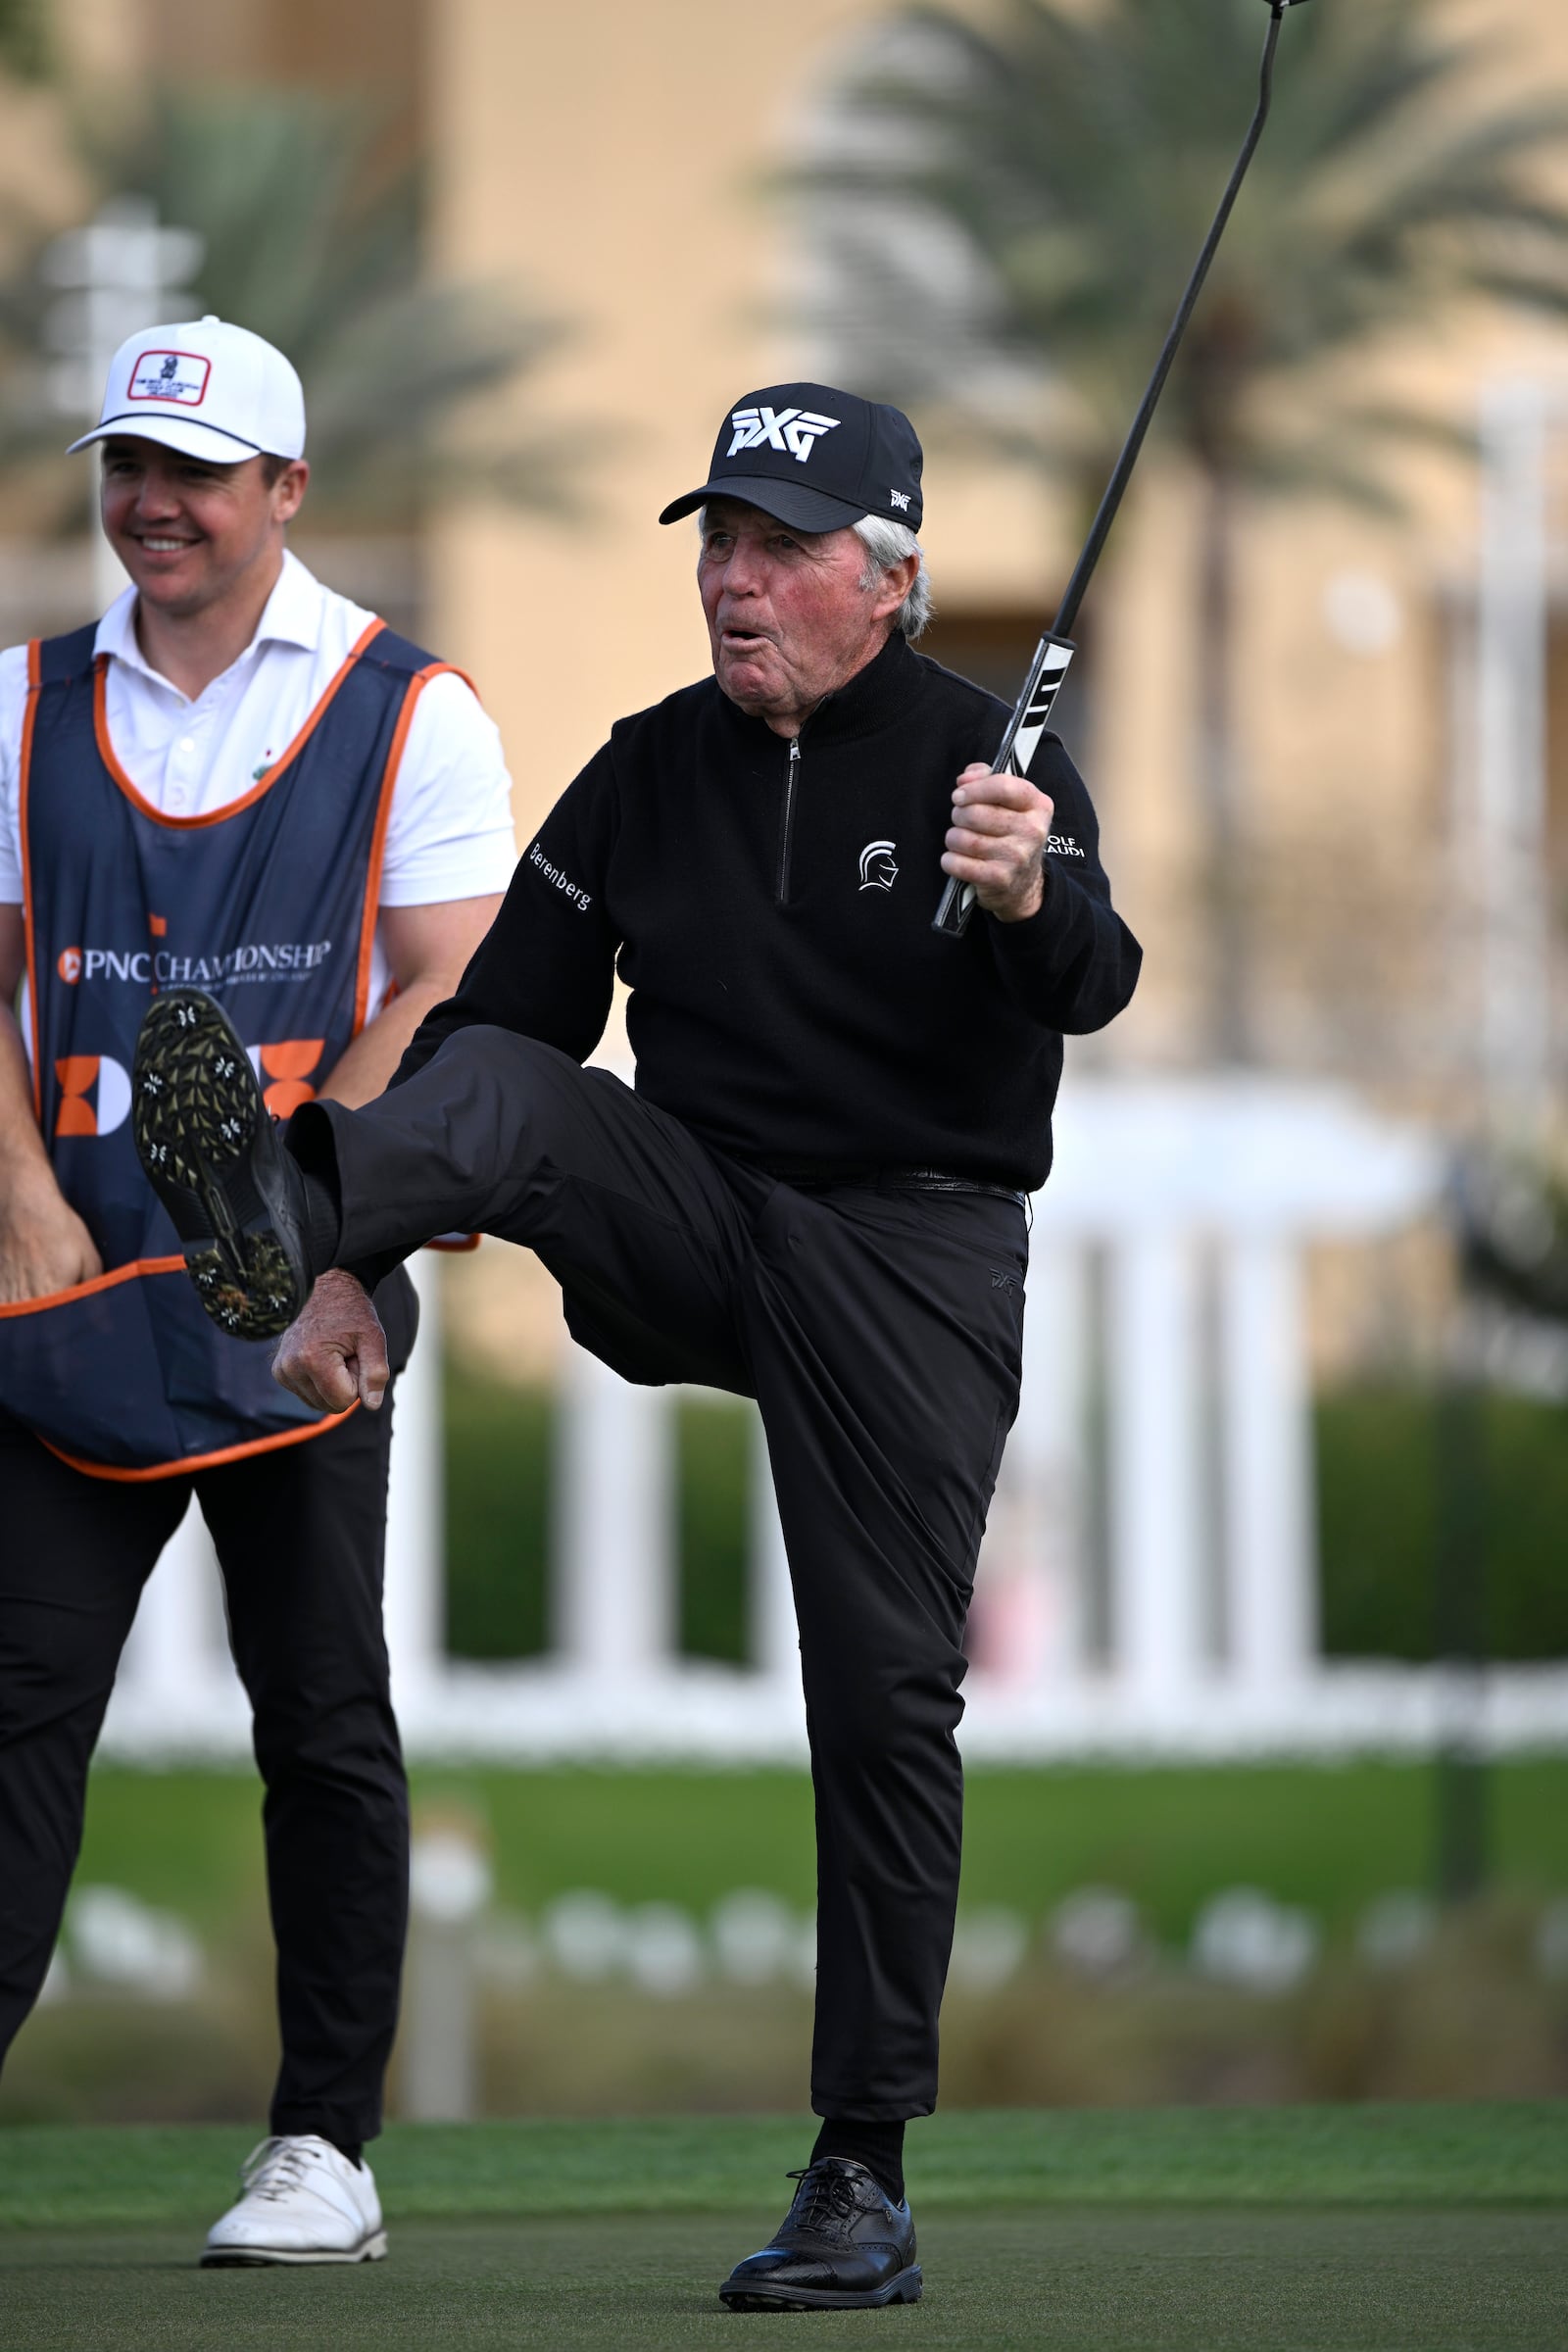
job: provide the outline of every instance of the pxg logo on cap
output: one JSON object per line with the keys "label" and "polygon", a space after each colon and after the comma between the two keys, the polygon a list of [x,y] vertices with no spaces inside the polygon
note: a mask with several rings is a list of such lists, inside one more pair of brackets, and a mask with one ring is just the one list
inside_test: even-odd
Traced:
{"label": "pxg logo on cap", "polygon": [[211,361],[199,355],[168,350],[150,350],[141,354],[132,367],[127,387],[128,399],[172,402],[194,407],[204,401],[211,372]]}
{"label": "pxg logo on cap", "polygon": [[898,409],[832,386],[799,381],[753,389],[730,409],[715,441],[706,482],[667,505],[659,517],[666,525],[717,499],[728,498],[749,504],[797,530],[825,533],[876,514],[918,528],[922,517],[920,443],[908,418]]}
{"label": "pxg logo on cap", "polygon": [[730,416],[734,432],[727,454],[732,459],[743,452],[766,446],[792,455],[801,463],[806,464],[819,436],[837,428],[841,419],[787,406],[777,413],[769,406],[738,408]]}

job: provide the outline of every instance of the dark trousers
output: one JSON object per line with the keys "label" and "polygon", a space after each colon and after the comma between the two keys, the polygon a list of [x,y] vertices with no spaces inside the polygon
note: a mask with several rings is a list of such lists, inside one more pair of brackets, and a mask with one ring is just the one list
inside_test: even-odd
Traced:
{"label": "dark trousers", "polygon": [[195,1492],[220,1559],[233,1655],[254,1711],[254,1749],[265,1787],[264,1821],[282,2053],[270,2121],[274,2132],[316,2132],[350,2145],[379,2131],[383,2077],[394,2034],[407,1915],[408,1801],[380,1619],[390,1405],[305,1442],[184,1477],[134,1484],[94,1479],[66,1466],[26,1430],[0,1420],[0,2057],[28,2014],[47,1969],[79,1846],[89,1762],[142,1587]]}
{"label": "dark trousers", "polygon": [[612,1367],[640,1382],[698,1381],[758,1398],[768,1442],[796,1597],[814,1781],[818,1849],[818,1985],[811,2100],[820,2114],[890,2121],[930,2112],[936,2097],[937,2019],[951,1945],[961,1846],[961,1771],[956,1744],[964,1626],[978,1543],[1018,1390],[1025,1235],[1022,1209],[1005,1199],[856,1186],[807,1192],[720,1157],[615,1079],[500,1028],[470,1027],[447,1042],[420,1073],[358,1112],[320,1103],[296,1116],[291,1145],[305,1165],[334,1163],[344,1218],[339,1261],[360,1264],[459,1225],[530,1246],[562,1284],[572,1334]]}

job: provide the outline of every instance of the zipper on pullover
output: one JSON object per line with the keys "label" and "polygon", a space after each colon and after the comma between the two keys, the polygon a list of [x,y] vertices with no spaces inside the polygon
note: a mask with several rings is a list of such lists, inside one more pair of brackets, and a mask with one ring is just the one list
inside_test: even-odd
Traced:
{"label": "zipper on pullover", "polygon": [[790,741],[780,830],[775,904],[782,907],[789,903],[793,828],[797,788],[801,761],[799,737]]}

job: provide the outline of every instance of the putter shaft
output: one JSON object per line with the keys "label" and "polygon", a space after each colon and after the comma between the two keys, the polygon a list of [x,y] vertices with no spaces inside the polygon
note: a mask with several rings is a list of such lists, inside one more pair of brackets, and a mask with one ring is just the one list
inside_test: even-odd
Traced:
{"label": "putter shaft", "polygon": [[[1261,61],[1258,103],[1240,154],[1136,416],[1109,480],[1050,632],[1040,642],[992,763],[998,773],[1009,768],[1024,775],[1065,677],[1074,652],[1070,633],[1118,513],[1180,347],[1266,123],[1272,100],[1275,60],[1285,9],[1302,0],[1267,0],[1271,14]],[[948,876],[932,927],[954,938],[964,932],[975,902],[974,887]]]}

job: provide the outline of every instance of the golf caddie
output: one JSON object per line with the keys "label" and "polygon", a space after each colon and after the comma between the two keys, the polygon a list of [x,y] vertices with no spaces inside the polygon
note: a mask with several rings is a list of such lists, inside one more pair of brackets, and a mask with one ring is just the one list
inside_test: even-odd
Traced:
{"label": "golf caddie", "polygon": [[[411,1249],[456,1224],[530,1247],[559,1281],[576,1340],[633,1382],[701,1382],[758,1399],[768,1442],[798,1609],[818,1846],[818,1971],[810,2100],[820,2123],[785,2223],[719,2289],[736,2309],[842,2307],[914,2300],[922,2281],[902,2170],[905,2124],[935,2106],[938,2023],[960,1874],[962,1642],[977,1549],[1019,1386],[1028,1193],[1046,1180],[1063,1034],[1099,1030],[1129,1003],[1141,952],[1112,908],[1088,796],[1056,740],[1044,740],[1031,781],[987,766],[1007,713],[992,697],[912,651],[927,610],[919,442],[900,412],[816,383],[754,392],[723,420],[708,478],[660,518],[701,514],[698,575],[714,674],[620,723],[545,820],[454,997],[423,1019],[388,1092],[374,1102],[311,1102],[277,1129],[217,1001],[196,991],[161,995],[144,1023],[132,1084],[137,1144],[208,1309],[231,1331],[281,1334],[275,1377],[308,1407],[375,1404],[389,1373],[376,1291]],[[617,971],[626,984],[636,1088],[582,1064],[603,1031]],[[981,914],[955,940],[931,927],[942,869],[974,886]]]}
{"label": "golf caddie", "polygon": [[[0,657],[0,2054],[43,1984],[80,1839],[89,1761],[143,1584],[194,1495],[217,1546],[234,1659],[250,1700],[261,1776],[282,2052],[270,2132],[247,2166],[245,2193],[210,2233],[208,2263],[342,2263],[384,2252],[382,2217],[363,2146],[377,2132],[406,1936],[408,1800],[380,1621],[388,1416],[324,1410],[277,1388],[262,1355],[234,1345],[202,1311],[184,1278],[176,1236],[137,1169],[129,1120],[134,1037],[146,1006],[192,983],[228,1007],[226,1029],[269,1119],[315,1098],[359,1103],[380,1093],[425,1014],[452,992],[515,862],[500,740],[466,680],[318,581],[284,547],[308,482],[301,382],[286,358],[256,334],[212,318],[146,329],[114,359],[99,424],[74,446],[99,453],[103,527],[131,583],[97,623]],[[401,1268],[376,1290],[393,1371],[414,1341],[414,1291]]]}

